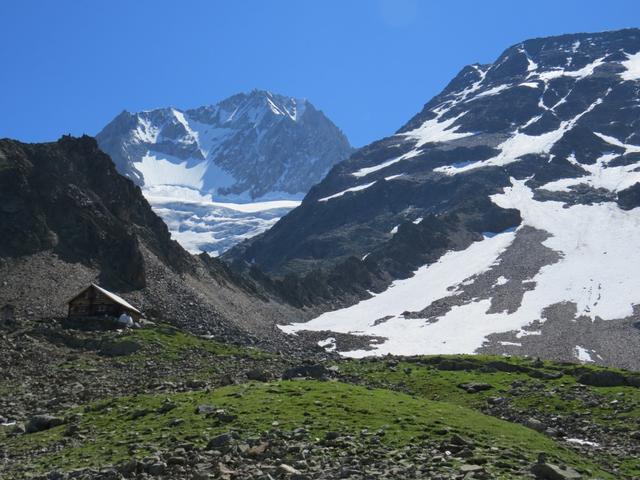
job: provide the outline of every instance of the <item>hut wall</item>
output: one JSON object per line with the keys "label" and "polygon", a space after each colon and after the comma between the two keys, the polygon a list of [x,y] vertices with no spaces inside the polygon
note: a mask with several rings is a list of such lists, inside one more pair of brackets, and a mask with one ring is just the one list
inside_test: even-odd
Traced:
{"label": "hut wall", "polygon": [[[93,288],[90,288],[69,302],[69,317],[102,316],[118,316],[127,309],[111,299]],[[131,312],[132,316],[134,312]]]}

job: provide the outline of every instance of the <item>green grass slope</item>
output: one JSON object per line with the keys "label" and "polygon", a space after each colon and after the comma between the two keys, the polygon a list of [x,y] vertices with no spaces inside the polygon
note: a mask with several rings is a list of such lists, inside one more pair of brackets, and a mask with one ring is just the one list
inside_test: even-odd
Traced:
{"label": "green grass slope", "polygon": [[[488,472],[501,478],[509,478],[511,462],[534,463],[538,453],[545,452],[556,461],[604,478],[610,478],[594,464],[539,433],[525,427],[497,419],[460,405],[423,399],[384,389],[373,389],[336,382],[302,381],[282,381],[270,383],[252,383],[226,387],[210,392],[192,392],[167,395],[139,395],[95,403],[79,410],[67,412],[68,417],[75,417],[73,427],[82,437],[77,441],[68,440],[68,425],[37,433],[5,439],[9,448],[31,458],[30,468],[37,471],[109,465],[135,457],[141,458],[178,441],[189,441],[204,449],[209,439],[229,431],[236,431],[240,438],[258,436],[275,428],[292,431],[303,426],[315,441],[321,441],[329,431],[358,436],[364,431],[373,432],[384,430],[383,443],[394,448],[416,445],[422,440],[445,440],[458,433],[474,442],[486,457],[504,457],[502,462],[489,462]],[[198,405],[210,405],[223,410],[228,417],[222,421],[216,416],[197,414]],[[9,479],[12,472],[4,472]]]}

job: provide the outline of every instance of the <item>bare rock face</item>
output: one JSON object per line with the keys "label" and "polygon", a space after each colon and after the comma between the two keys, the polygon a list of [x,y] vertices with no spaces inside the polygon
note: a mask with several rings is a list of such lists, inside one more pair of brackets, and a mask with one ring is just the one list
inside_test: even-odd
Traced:
{"label": "bare rock face", "polygon": [[36,253],[45,250],[52,250],[67,261],[98,265],[105,281],[131,288],[142,288],[146,284],[140,243],[146,245],[179,272],[187,269],[190,261],[188,255],[171,239],[167,228],[159,217],[155,215],[134,184],[117,173],[109,157],[99,149],[95,140],[87,136],[80,138],[63,137],[57,142],[42,144],[25,144],[8,140],[0,140],[0,204],[4,206],[0,210],[0,257],[17,257]]}

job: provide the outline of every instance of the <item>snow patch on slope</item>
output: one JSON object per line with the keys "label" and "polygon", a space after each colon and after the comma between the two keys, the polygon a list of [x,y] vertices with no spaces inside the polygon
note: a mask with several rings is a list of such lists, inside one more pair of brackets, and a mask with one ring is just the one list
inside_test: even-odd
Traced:
{"label": "snow patch on slope", "polygon": [[497,86],[480,93],[473,97],[473,99],[482,98],[482,97],[498,95],[497,94],[512,87],[508,84],[502,84]]}
{"label": "snow patch on slope", "polygon": [[640,80],[640,52],[633,54],[627,54],[627,60],[620,63],[624,66],[626,70],[620,74],[621,78],[626,81],[633,81]]}
{"label": "snow patch on slope", "polygon": [[638,171],[638,164],[627,165],[612,167],[607,164],[619,156],[615,154],[606,154],[601,157],[592,165],[585,164],[579,166],[590,174],[589,175],[576,178],[565,178],[545,184],[542,188],[551,191],[570,191],[570,187],[580,185],[588,185],[596,189],[601,188],[613,192],[618,192],[630,187],[640,181],[640,171]]}
{"label": "snow patch on slope", "polygon": [[[640,299],[636,284],[636,272],[640,270],[640,245],[635,239],[640,228],[640,209],[623,211],[614,203],[566,206],[561,202],[535,200],[531,189],[522,181],[512,179],[512,185],[491,198],[494,203],[503,208],[514,208],[520,211],[524,225],[548,232],[551,236],[542,243],[562,256],[558,262],[543,267],[530,281],[535,284],[535,288],[525,292],[519,307],[514,313],[487,313],[491,305],[491,299],[482,299],[455,306],[434,321],[417,318],[405,318],[401,312],[422,310],[437,300],[456,295],[456,287],[466,282],[474,282],[473,276],[488,270],[513,240],[515,234],[511,232],[502,233],[473,244],[465,250],[448,252],[436,263],[419,268],[411,278],[394,282],[387,290],[353,306],[323,314],[307,323],[301,323],[280,327],[289,334],[301,330],[321,330],[386,337],[388,341],[373,346],[374,350],[361,350],[341,353],[348,356],[359,357],[370,355],[407,354],[472,353],[481,347],[489,334],[513,331],[518,333],[518,338],[540,333],[523,329],[536,321],[545,322],[545,308],[558,303],[569,302],[576,304],[577,315],[608,320],[628,317]],[[375,326],[375,320],[388,316],[392,318]]]}
{"label": "snow patch on slope", "polygon": [[522,181],[512,180],[512,186],[506,189],[504,194],[492,196],[492,200],[501,208],[518,208],[523,218],[523,224],[549,232],[552,236],[543,244],[563,255],[559,262],[543,267],[533,279],[536,283],[536,289],[525,293],[521,308],[513,314],[526,324],[540,317],[543,309],[550,305],[565,301],[574,302],[577,307],[577,314],[607,320],[627,317],[633,313],[633,305],[640,300],[635,284],[635,273],[640,266],[640,245],[633,240],[640,228],[640,211],[623,211],[614,203],[604,203],[592,205],[574,205],[566,208],[562,202],[547,201],[540,202],[533,199],[533,192]]}
{"label": "snow patch on slope", "polygon": [[342,191],[326,197],[321,198],[317,201],[326,202],[332,199],[340,197],[350,192],[356,192],[364,190],[370,187],[376,183],[376,181],[373,182],[356,186],[346,189]]}
{"label": "snow patch on slope", "polygon": [[208,162],[203,160],[190,166],[188,160],[182,160],[163,153],[161,158],[154,152],[147,152],[140,161],[133,164],[137,171],[142,174],[146,186],[150,186],[167,184],[172,185],[177,185],[199,189],[203,187],[203,177],[208,167]]}
{"label": "snow patch on slope", "polygon": [[[453,295],[451,289],[476,273],[487,270],[504,250],[513,240],[514,233],[504,233],[475,243],[465,250],[449,252],[434,264],[419,268],[411,278],[396,281],[385,291],[348,308],[325,313],[310,322],[293,324],[279,327],[285,332],[292,333],[301,330],[328,330],[336,332],[386,336],[389,341],[377,347],[374,354],[385,354],[390,352],[406,354],[433,353],[458,350],[473,351],[486,335],[484,327],[478,323],[475,328],[466,325],[463,333],[450,324],[444,325],[439,322],[427,326],[424,319],[405,319],[401,313],[405,311],[417,311],[421,310],[437,299]],[[347,352],[351,356],[365,356],[373,352]],[[388,316],[392,318],[375,326],[376,320]],[[455,342],[449,341],[460,335],[467,337]]]}
{"label": "snow patch on slope", "polygon": [[386,168],[401,161],[409,159],[414,157],[420,154],[420,150],[412,150],[398,157],[393,158],[384,162],[380,164],[369,167],[365,167],[360,169],[350,174],[358,178],[363,177],[375,172]]}
{"label": "snow patch on slope", "polygon": [[463,116],[466,112],[451,118],[442,121],[441,118],[447,110],[439,112],[435,118],[426,121],[419,127],[411,131],[399,134],[416,141],[416,149],[428,143],[444,142],[466,137],[473,134],[470,132],[458,132],[458,127],[453,125],[457,120]]}
{"label": "snow patch on slope", "polygon": [[526,134],[518,131],[496,148],[501,152],[496,156],[487,160],[470,163],[461,166],[451,165],[436,168],[434,171],[445,173],[451,175],[465,172],[479,168],[494,166],[503,166],[517,161],[527,154],[548,154],[555,143],[561,139],[565,133],[571,130],[576,124],[581,117],[590,112],[604,100],[600,98],[591,104],[587,109],[570,120],[566,120],[561,123],[558,129],[535,136]]}
{"label": "snow patch on slope", "polygon": [[579,346],[576,346],[574,351],[576,358],[580,361],[585,363],[589,363],[594,361],[591,356],[591,355],[588,350],[583,347]]}
{"label": "snow patch on slope", "polygon": [[591,75],[594,73],[595,69],[604,64],[604,58],[600,58],[578,70],[570,71],[572,70],[556,69],[536,74],[532,74],[529,76],[537,76],[541,80],[548,81],[563,77],[571,77],[579,80]]}

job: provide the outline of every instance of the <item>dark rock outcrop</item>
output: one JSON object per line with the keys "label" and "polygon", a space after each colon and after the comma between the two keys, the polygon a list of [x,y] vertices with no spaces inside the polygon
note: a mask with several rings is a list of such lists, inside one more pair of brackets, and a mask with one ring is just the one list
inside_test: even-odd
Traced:
{"label": "dark rock outcrop", "polygon": [[63,137],[59,141],[45,144],[25,144],[9,140],[0,140],[0,257],[17,257],[50,250],[69,263],[83,263],[100,268],[102,282],[123,289],[134,289],[144,287],[146,283],[142,250],[142,243],[179,274],[193,268],[190,256],[171,238],[167,227],[152,210],[135,185],[117,173],[109,157],[100,151],[94,138],[85,136],[81,138]]}

